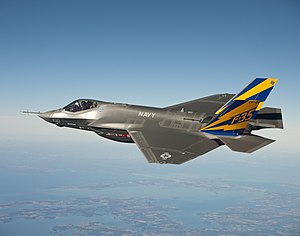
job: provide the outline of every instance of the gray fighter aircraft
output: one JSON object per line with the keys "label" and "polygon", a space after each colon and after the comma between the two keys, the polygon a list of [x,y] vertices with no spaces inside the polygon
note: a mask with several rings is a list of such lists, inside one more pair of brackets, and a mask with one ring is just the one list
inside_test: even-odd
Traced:
{"label": "gray fighter aircraft", "polygon": [[218,94],[163,108],[150,107],[106,102],[88,99],[79,99],[62,108],[37,114],[43,119],[60,127],[66,127],[92,131],[102,137],[115,141],[127,143],[136,143],[139,148],[150,163],[157,163],[180,164],[204,154],[220,146],[225,145],[234,151],[250,153],[259,149],[275,141],[250,133],[253,131],[268,128],[283,128],[281,109],[268,107],[261,108],[267,97],[278,80],[271,78],[257,78],[237,94]]}

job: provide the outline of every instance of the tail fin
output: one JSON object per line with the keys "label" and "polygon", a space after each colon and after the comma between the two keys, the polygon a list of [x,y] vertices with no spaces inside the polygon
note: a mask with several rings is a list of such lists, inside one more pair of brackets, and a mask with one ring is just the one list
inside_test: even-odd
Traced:
{"label": "tail fin", "polygon": [[215,113],[216,116],[204,127],[200,131],[204,132],[217,135],[225,135],[234,136],[241,135],[244,131],[248,124],[250,120],[254,119],[258,111],[259,111],[267,97],[277,82],[277,79],[271,78],[256,78],[247,86],[239,93],[236,95]]}

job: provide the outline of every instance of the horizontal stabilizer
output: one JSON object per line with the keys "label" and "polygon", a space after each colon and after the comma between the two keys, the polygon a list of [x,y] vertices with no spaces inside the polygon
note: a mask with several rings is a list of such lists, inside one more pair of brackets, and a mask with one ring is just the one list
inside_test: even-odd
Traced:
{"label": "horizontal stabilizer", "polygon": [[251,131],[252,130],[256,130],[268,128],[276,128],[283,129],[283,123],[282,112],[280,108],[265,107],[260,110],[259,111],[254,120],[251,120],[249,123]]}
{"label": "horizontal stabilizer", "polygon": [[235,137],[229,136],[218,136],[219,139],[227,146],[233,151],[249,153],[251,153],[275,141],[275,140],[268,139],[260,136],[250,134],[248,135],[240,135]]}

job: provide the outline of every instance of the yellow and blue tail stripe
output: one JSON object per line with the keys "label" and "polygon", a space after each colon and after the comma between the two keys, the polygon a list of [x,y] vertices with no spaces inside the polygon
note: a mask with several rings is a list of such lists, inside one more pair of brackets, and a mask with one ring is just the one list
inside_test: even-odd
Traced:
{"label": "yellow and blue tail stripe", "polygon": [[273,78],[256,78],[247,86],[239,93],[236,95],[216,112],[214,118],[204,127],[200,131],[216,135],[225,135],[236,136],[242,134],[247,126],[250,120],[254,119],[256,115],[262,106],[264,102],[277,82],[277,79]]}

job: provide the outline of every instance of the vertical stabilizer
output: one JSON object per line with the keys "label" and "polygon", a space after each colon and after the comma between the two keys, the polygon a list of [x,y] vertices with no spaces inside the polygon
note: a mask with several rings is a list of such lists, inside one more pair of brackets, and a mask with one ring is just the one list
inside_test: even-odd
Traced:
{"label": "vertical stabilizer", "polygon": [[214,118],[205,126],[200,131],[212,134],[217,135],[237,136],[242,134],[247,126],[250,120],[253,120],[260,109],[276,83],[277,83],[277,79],[273,78],[256,78],[239,93],[236,95],[216,112]]}

